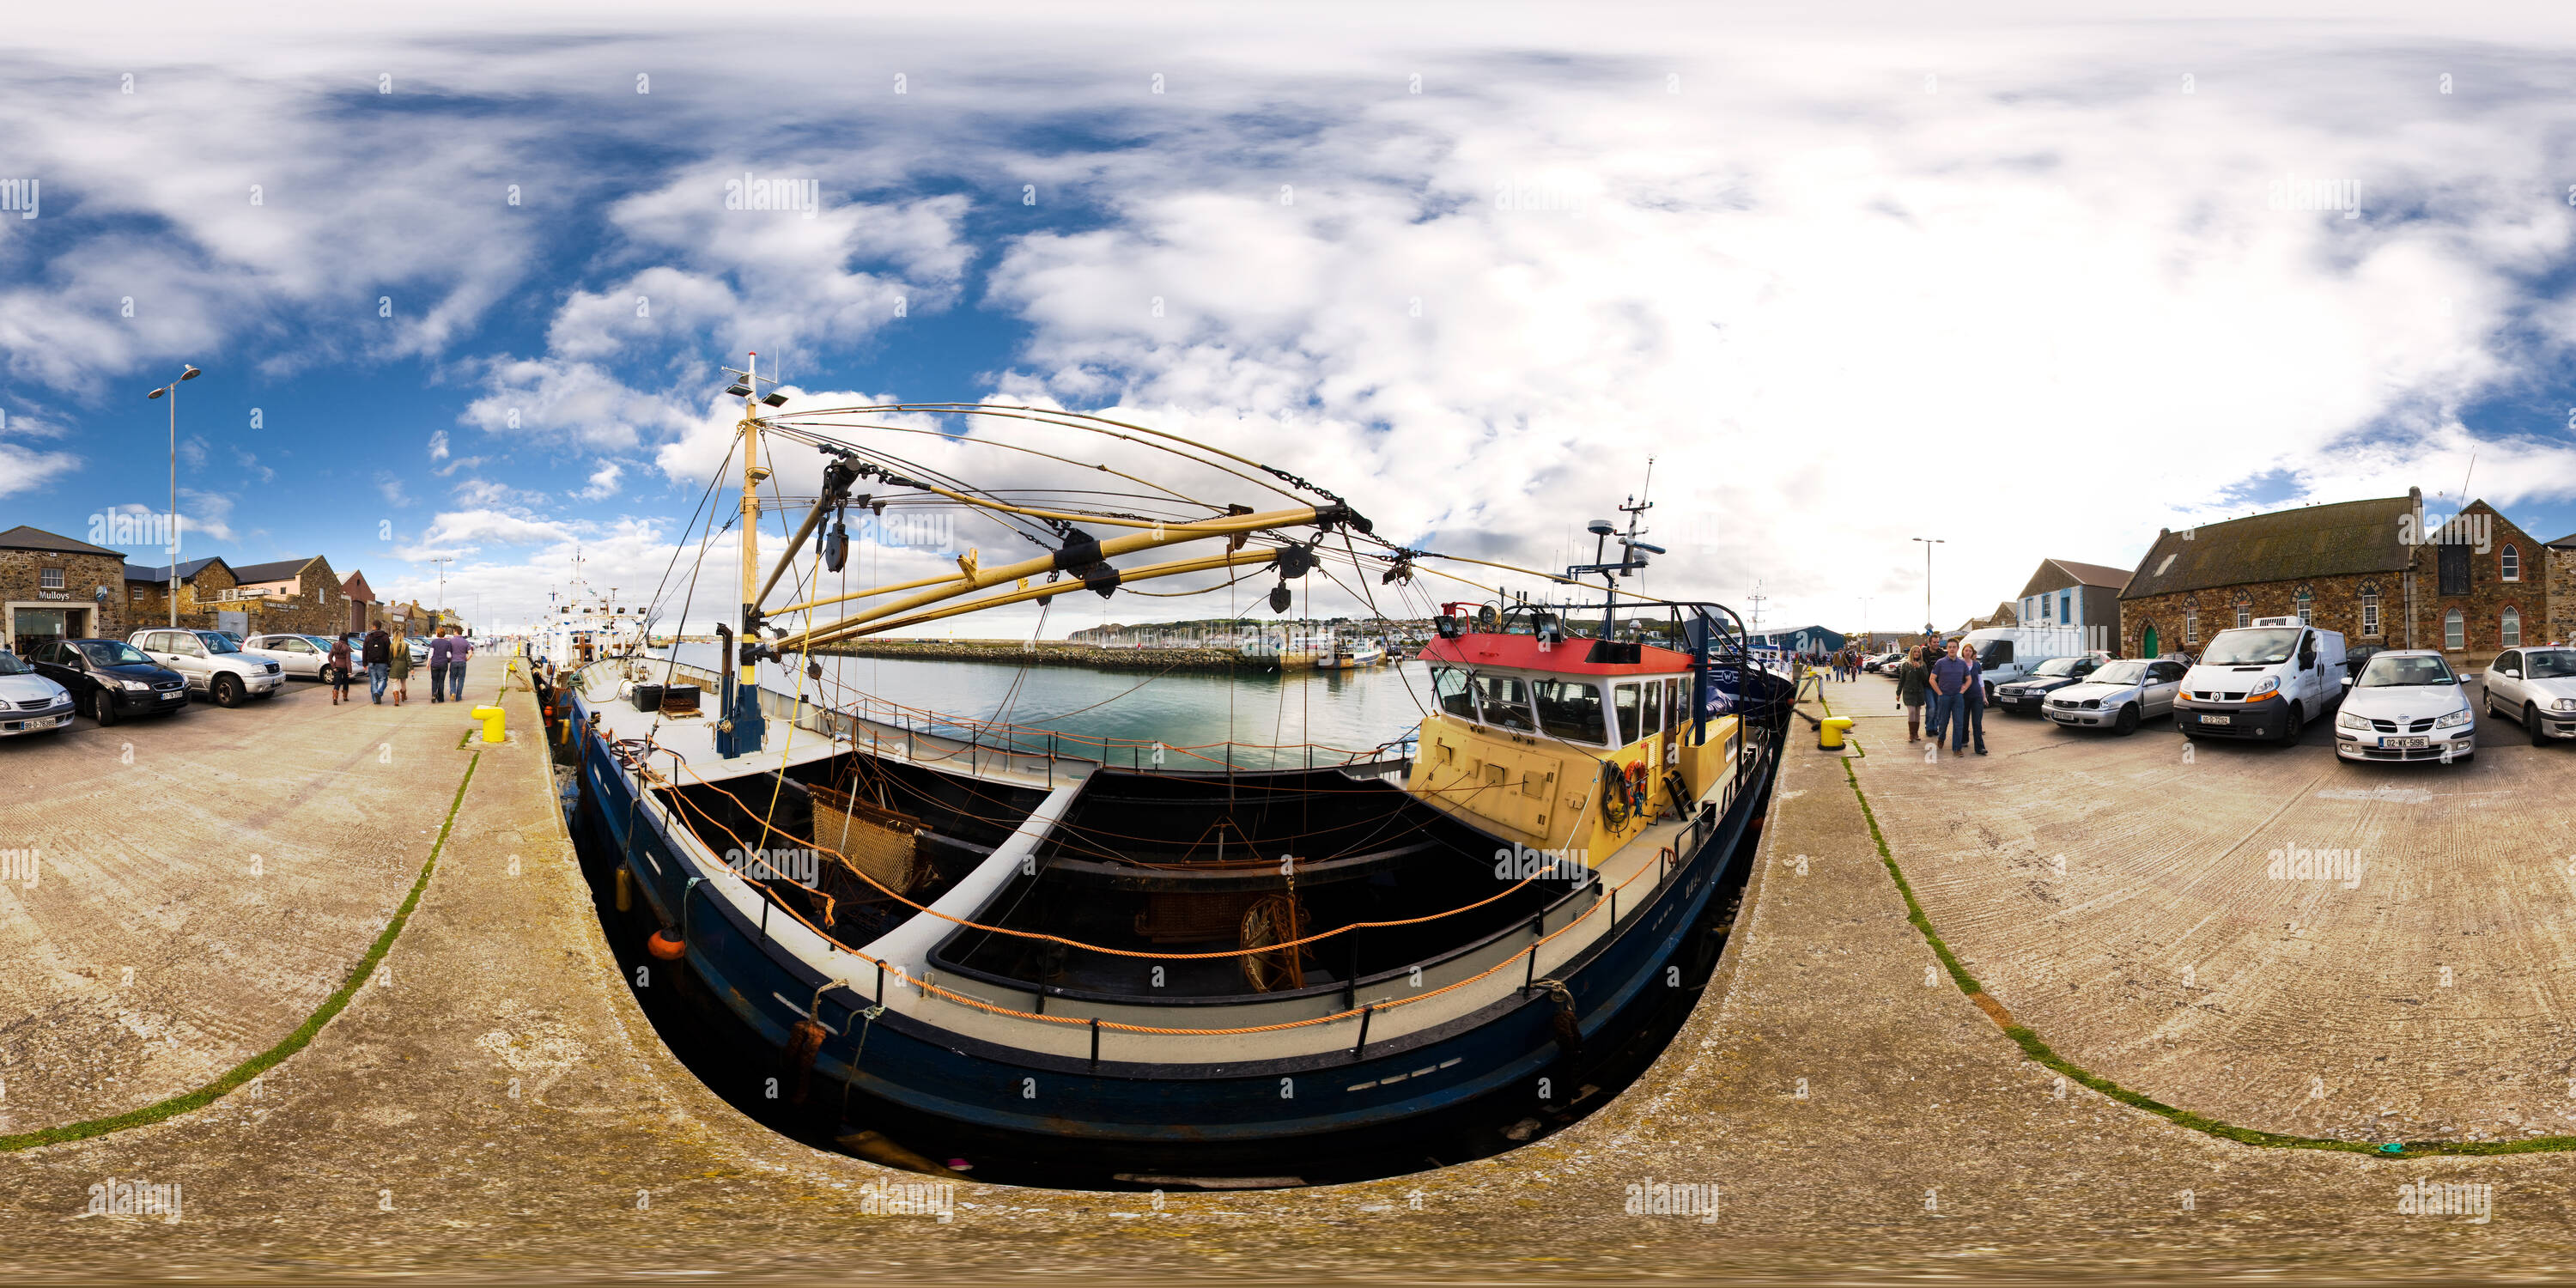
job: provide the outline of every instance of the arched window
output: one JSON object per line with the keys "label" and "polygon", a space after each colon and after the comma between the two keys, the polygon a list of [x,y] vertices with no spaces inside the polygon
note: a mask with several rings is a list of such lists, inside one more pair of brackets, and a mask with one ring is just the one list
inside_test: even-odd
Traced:
{"label": "arched window", "polygon": [[2303,585],[2298,588],[2295,598],[2297,618],[2302,625],[2312,625],[2313,593],[2309,586]]}
{"label": "arched window", "polygon": [[2520,616],[2517,608],[2509,605],[2502,609],[2500,616],[2500,648],[2509,649],[2522,647]]}
{"label": "arched window", "polygon": [[2235,602],[2235,626],[2239,628],[2248,627],[2251,623],[2251,604],[2250,595],[2240,591]]}
{"label": "arched window", "polygon": [[2464,625],[2464,618],[2461,610],[2454,608],[2446,612],[2444,619],[2445,649],[2458,650],[2465,648]]}
{"label": "arched window", "polygon": [[2520,557],[2517,547],[2508,543],[2503,547],[2499,557],[2500,575],[2503,581],[2511,582],[2520,580]]}
{"label": "arched window", "polygon": [[2197,619],[2198,600],[2195,594],[2186,596],[2183,602],[2184,628],[2184,644],[2196,646],[2199,642]]}
{"label": "arched window", "polygon": [[2376,637],[2381,634],[2380,621],[2380,586],[2375,582],[2366,582],[2360,588],[2361,620],[2361,634],[2365,637]]}

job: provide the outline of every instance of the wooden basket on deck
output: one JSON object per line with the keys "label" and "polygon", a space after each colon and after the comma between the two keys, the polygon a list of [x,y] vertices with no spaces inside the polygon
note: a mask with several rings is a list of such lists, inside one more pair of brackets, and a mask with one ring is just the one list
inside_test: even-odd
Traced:
{"label": "wooden basket on deck", "polygon": [[926,881],[932,868],[920,845],[926,831],[917,817],[888,809],[827,786],[814,785],[809,788],[813,803],[813,841],[826,852],[838,851],[841,862],[892,891],[908,895]]}

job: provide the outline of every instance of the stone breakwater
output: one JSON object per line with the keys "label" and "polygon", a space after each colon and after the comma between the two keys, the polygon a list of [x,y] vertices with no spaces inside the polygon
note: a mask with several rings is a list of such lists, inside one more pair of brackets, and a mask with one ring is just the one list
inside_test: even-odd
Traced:
{"label": "stone breakwater", "polygon": [[[1108,648],[1059,642],[998,640],[861,640],[816,650],[821,653],[848,656],[1023,665],[1075,666],[1110,670],[1158,672],[1167,670],[1268,672],[1278,669],[1275,659],[1247,659],[1233,649],[1202,647],[1166,647]],[[1291,657],[1290,669],[1311,668],[1311,657]]]}

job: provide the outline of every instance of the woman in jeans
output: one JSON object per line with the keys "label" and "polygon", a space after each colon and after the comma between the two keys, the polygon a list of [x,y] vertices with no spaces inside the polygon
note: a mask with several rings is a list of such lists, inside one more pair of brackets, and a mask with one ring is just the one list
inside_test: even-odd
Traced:
{"label": "woman in jeans", "polygon": [[1909,651],[1904,661],[1897,670],[1898,701],[1908,715],[1908,743],[1920,742],[1921,721],[1928,691],[1928,667],[1924,660],[1924,649],[1918,647]]}

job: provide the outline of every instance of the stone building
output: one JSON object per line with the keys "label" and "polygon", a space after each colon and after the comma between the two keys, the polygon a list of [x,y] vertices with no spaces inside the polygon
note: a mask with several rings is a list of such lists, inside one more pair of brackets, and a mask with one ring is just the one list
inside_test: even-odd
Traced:
{"label": "stone building", "polygon": [[2128,657],[2180,650],[2196,654],[2214,633],[2263,617],[2292,616],[2341,633],[2349,646],[2441,649],[2459,665],[2475,669],[2501,649],[2543,641],[2550,616],[2545,547],[2481,500],[2452,515],[2427,514],[2418,488],[2403,496],[2303,507],[2160,535],[2120,597],[2121,651]]}
{"label": "stone building", "polygon": [[352,629],[348,606],[341,592],[343,584],[323,557],[313,556],[244,566],[236,571],[244,596],[256,599],[260,631],[332,635]]}
{"label": "stone building", "polygon": [[[223,629],[227,624],[216,619],[218,609],[230,609],[239,592],[231,566],[218,555],[183,562],[177,566],[178,627],[199,629]],[[167,565],[149,567],[126,564],[122,572],[125,598],[134,629],[173,623],[170,600],[173,570]]]}
{"label": "stone building", "polygon": [[131,616],[124,598],[123,555],[117,551],[22,525],[0,533],[0,645],[22,653],[44,639],[94,637],[123,638]]}
{"label": "stone building", "polygon": [[2576,533],[2548,543],[2544,549],[2547,625],[2545,631],[2536,642],[2565,643],[2576,641]]}

